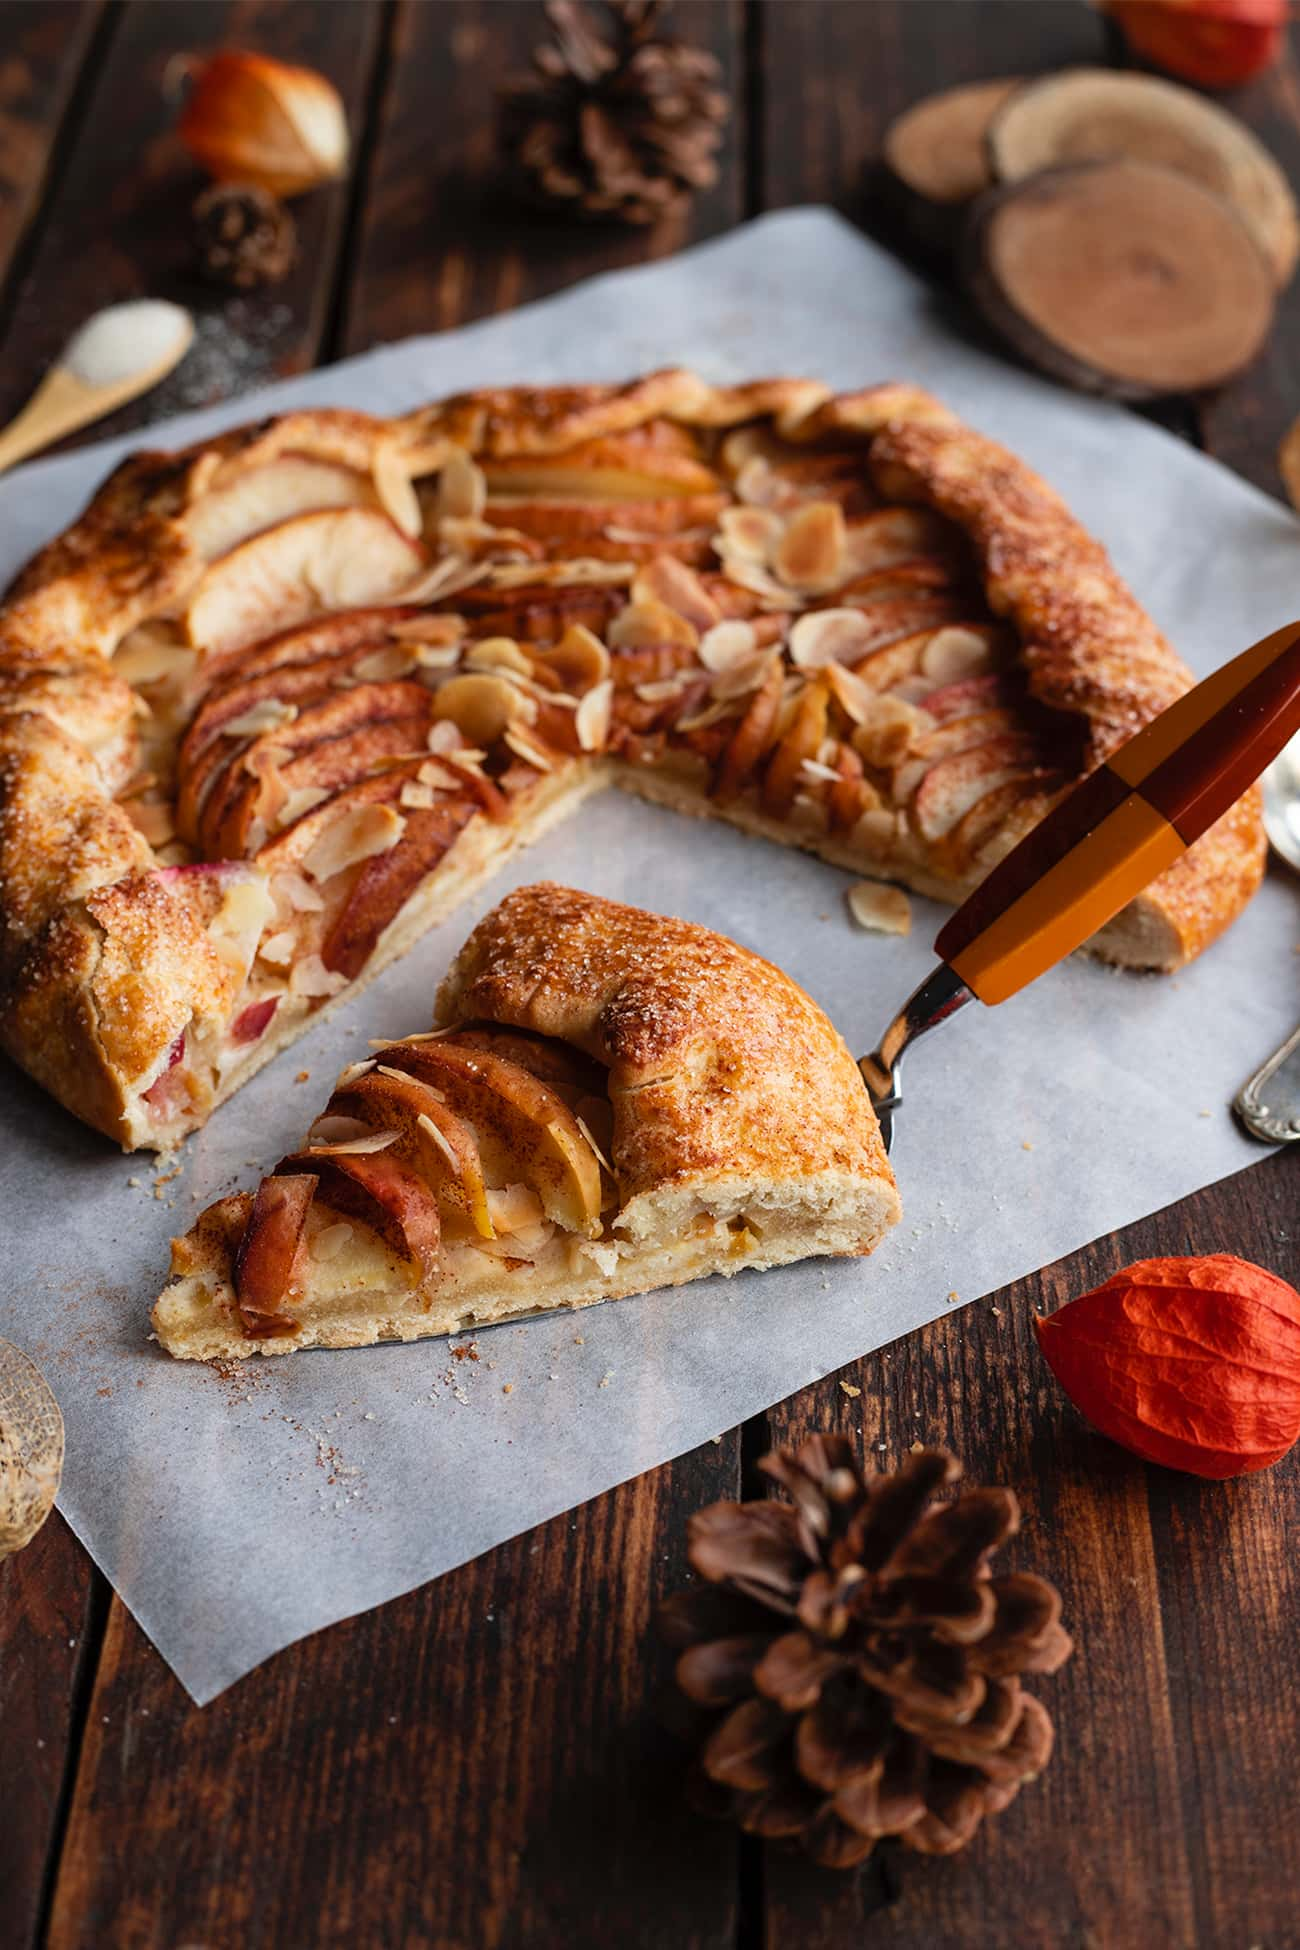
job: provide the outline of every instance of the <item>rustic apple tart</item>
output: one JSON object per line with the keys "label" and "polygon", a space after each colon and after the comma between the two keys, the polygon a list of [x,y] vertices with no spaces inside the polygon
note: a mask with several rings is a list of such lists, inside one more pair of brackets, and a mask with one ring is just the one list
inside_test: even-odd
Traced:
{"label": "rustic apple tart", "polygon": [[826,1017],[796,984],[771,964],[710,930],[546,883],[509,895],[472,933],[437,997],[435,1029],[377,1048],[345,1070],[305,1142],[250,1194],[220,1200],[173,1247],[172,1280],[153,1310],[157,1338],[174,1355],[198,1359],[412,1339],[820,1254],[868,1254],[901,1211],[868,1096],[852,1057]]}
{"label": "rustic apple tart", "polygon": [[[74,1112],[128,1146],[170,1147],[336,997],[401,953],[504,858],[606,781],[948,899],[960,897],[1072,783],[1189,685],[1189,674],[1060,500],[1025,466],[917,390],[893,384],[839,397],[810,380],[718,387],[670,370],[622,386],[493,390],[456,397],[388,421],[332,410],[289,414],[173,454],[141,453],[118,468],[77,523],[23,571],[0,609],[0,1031],[7,1050]],[[1135,966],[1171,969],[1200,951],[1242,908],[1262,874],[1259,808],[1248,798],[1094,941],[1096,952]]]}

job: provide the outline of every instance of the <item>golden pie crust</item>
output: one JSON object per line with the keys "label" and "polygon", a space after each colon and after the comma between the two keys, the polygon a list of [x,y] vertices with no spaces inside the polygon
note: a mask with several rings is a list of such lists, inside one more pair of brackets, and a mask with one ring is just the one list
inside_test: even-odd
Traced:
{"label": "golden pie crust", "polygon": [[[0,1039],[15,1058],[74,1112],[127,1147],[172,1145],[333,1000],[404,951],[513,851],[608,781],[950,900],[959,899],[1078,778],[1190,685],[1190,675],[1060,499],[1021,462],[914,387],[889,384],[838,397],[815,381],[782,379],[717,388],[686,371],[664,371],[622,386],[485,389],[387,420],[332,410],[288,414],[172,454],[140,453],[118,468],[77,523],[22,571],[0,609]],[[1202,951],[1239,912],[1261,879],[1265,842],[1253,793],[1091,944],[1118,963],[1170,970]]]}
{"label": "golden pie crust", "polygon": [[[265,1182],[258,1209],[249,1193],[219,1201],[173,1247],[172,1280],[153,1310],[154,1331],[169,1353],[195,1359],[421,1338],[745,1269],[780,1265],[815,1254],[868,1254],[902,1212],[873,1111],[852,1055],[823,1013],[787,975],[755,954],[704,928],[547,883],[510,894],[473,932],[440,990],[435,1017],[441,1031],[371,1051],[348,1069],[290,1173],[321,1172],[296,1243],[256,1279],[241,1251],[286,1173]],[[486,1237],[466,1217],[461,1120],[488,1180],[494,1231]],[[427,1242],[423,1263],[408,1263],[407,1236],[388,1222],[404,1202],[410,1234]],[[553,1139],[559,1122],[569,1130],[564,1183],[557,1182]],[[339,1161],[351,1159],[368,1175],[364,1188],[338,1178]],[[441,1142],[417,1123],[421,1098],[440,1120]]]}

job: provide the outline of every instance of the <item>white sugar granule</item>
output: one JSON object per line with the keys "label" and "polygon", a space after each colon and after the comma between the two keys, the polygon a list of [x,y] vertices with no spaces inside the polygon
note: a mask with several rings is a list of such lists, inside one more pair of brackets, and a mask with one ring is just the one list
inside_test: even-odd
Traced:
{"label": "white sugar granule", "polygon": [[108,307],[89,319],[71,339],[62,361],[85,386],[110,386],[155,367],[172,354],[180,355],[193,335],[193,322],[187,310],[168,301],[143,299]]}

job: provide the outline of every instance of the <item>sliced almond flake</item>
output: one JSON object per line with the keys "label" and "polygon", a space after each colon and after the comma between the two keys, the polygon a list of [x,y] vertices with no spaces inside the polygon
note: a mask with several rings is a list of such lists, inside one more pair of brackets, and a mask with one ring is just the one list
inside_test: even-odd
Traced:
{"label": "sliced almond flake", "polygon": [[409,780],[402,786],[398,802],[405,809],[426,810],[432,809],[435,802],[435,795],[431,785],[415,780]]}
{"label": "sliced almond flake", "polygon": [[612,1166],[597,1142],[585,1120],[578,1114],[576,1121],[583,1136],[600,1163],[612,1178],[614,1175]]}
{"label": "sliced almond flake", "polygon": [[416,660],[414,650],[397,644],[389,644],[368,655],[352,666],[351,677],[365,683],[393,681],[410,673]]}
{"label": "sliced almond flake", "polygon": [[711,686],[713,698],[721,702],[747,695],[765,681],[771,669],[776,652],[769,650],[760,650],[743,663],[738,662],[715,677]]}
{"label": "sliced almond flake", "polygon": [[438,718],[453,720],[462,735],[474,745],[490,748],[512,723],[534,721],[538,713],[535,700],[511,682],[505,672],[467,671],[451,677],[435,692],[433,708]]}
{"label": "sliced almond flake", "polygon": [[872,639],[873,628],[861,610],[846,607],[834,607],[812,611],[799,617],[790,628],[789,649],[792,662],[803,669],[818,669],[833,662],[849,663],[864,654]]}
{"label": "sliced almond flake", "polygon": [[354,1237],[354,1227],[346,1222],[340,1221],[322,1228],[309,1241],[309,1252],[313,1259],[326,1263],[334,1259]]}
{"label": "sliced almond flake", "polygon": [[327,1110],[313,1121],[308,1134],[308,1142],[315,1145],[339,1144],[372,1135],[372,1127],[363,1119]]}
{"label": "sliced almond flake", "polygon": [[474,642],[466,652],[464,660],[467,668],[506,672],[530,679],[532,667],[528,658],[514,639],[506,636],[494,636]]}
{"label": "sliced almond flake", "polygon": [[787,488],[780,475],[761,454],[753,454],[742,464],[735,478],[735,492],[741,502],[750,506],[775,508],[786,498]]}
{"label": "sliced almond flake", "polygon": [[852,745],[870,766],[887,767],[899,763],[919,733],[933,724],[933,720],[915,706],[894,694],[887,693],[872,697],[869,709],[853,734]]}
{"label": "sliced almond flake", "polygon": [[434,688],[443,675],[457,668],[461,662],[462,652],[458,645],[446,646],[415,646],[415,660],[420,679]]}
{"label": "sliced almond flake", "polygon": [[294,911],[317,912],[323,910],[324,902],[318,890],[301,874],[292,870],[283,870],[272,876],[271,890],[277,909],[282,912],[286,907]]}
{"label": "sliced almond flake", "polygon": [[324,802],[330,795],[326,788],[306,786],[296,788],[288,793],[275,814],[276,830],[283,830]]}
{"label": "sliced almond flake", "polygon": [[861,881],[846,890],[846,899],[853,919],[861,927],[870,931],[895,935],[905,935],[911,931],[911,906],[907,894],[899,887],[871,881]]}
{"label": "sliced almond flake", "polygon": [[393,441],[383,441],[377,447],[372,465],[372,479],[376,495],[383,509],[398,528],[409,537],[417,538],[422,534],[423,520],[419,499],[400,451]]}
{"label": "sliced almond flake", "polygon": [[780,542],[772,558],[772,569],[782,581],[798,589],[819,592],[834,588],[844,574],[846,531],[842,507],[834,501],[814,501],[803,504],[788,519]]}
{"label": "sliced almond flake", "polygon": [[417,777],[420,784],[436,791],[454,791],[462,788],[463,782],[445,766],[440,764],[433,758],[419,766]]}
{"label": "sliced almond flake", "polygon": [[127,638],[112,658],[112,671],[130,685],[149,685],[163,678],[187,677],[198,662],[198,653],[151,630],[147,635],[142,631]]}
{"label": "sliced almond flake", "polygon": [[339,1074],[335,1084],[335,1091],[344,1089],[360,1077],[368,1073],[376,1067],[375,1059],[364,1059],[347,1065]]}
{"label": "sliced almond flake", "polygon": [[698,574],[671,554],[659,554],[641,567],[633,579],[631,592],[634,604],[658,602],[683,618],[699,632],[721,621],[721,610]]}
{"label": "sliced almond flake", "polygon": [[482,470],[465,450],[452,446],[437,478],[436,512],[439,519],[481,519],[487,500],[486,478]]}
{"label": "sliced almond flake", "polygon": [[953,625],[936,630],[922,649],[920,660],[921,670],[937,684],[954,682],[966,677],[982,674],[992,668],[994,659],[986,632]]}
{"label": "sliced almond flake", "polygon": [[608,641],[611,648],[634,649],[665,644],[679,644],[693,649],[698,641],[698,631],[686,617],[656,598],[632,601],[614,617],[608,628]]}
{"label": "sliced almond flake", "polygon": [[312,1139],[309,1143],[309,1152],[331,1155],[349,1154],[354,1155],[371,1155],[388,1148],[398,1141],[399,1133],[395,1131],[383,1131],[334,1143],[322,1143]]}
{"label": "sliced almond flake", "polygon": [[902,817],[897,811],[881,806],[874,806],[864,811],[852,829],[849,838],[852,845],[870,853],[886,856],[892,853],[902,829]]}
{"label": "sliced almond flake", "polygon": [[597,751],[603,749],[610,729],[614,688],[612,679],[606,678],[591,689],[583,698],[575,714],[575,726],[580,748],[585,751]]}
{"label": "sliced almond flake", "polygon": [[738,620],[729,620],[718,623],[706,631],[700,640],[697,653],[700,663],[711,672],[720,673],[752,657],[757,647],[757,634],[749,622]]}
{"label": "sliced almond flake", "polygon": [[449,720],[436,720],[429,729],[426,740],[430,753],[448,755],[454,752],[462,756],[464,744],[463,737],[455,723]]}
{"label": "sliced almond flake", "polygon": [[408,1045],[416,1045],[426,1042],[443,1038],[455,1033],[459,1025],[452,1024],[422,1032],[413,1032],[401,1038],[371,1039],[370,1046],[376,1049],[398,1048]]}
{"label": "sliced almond flake", "polygon": [[757,564],[728,552],[722,555],[723,570],[728,580],[752,594],[757,595],[767,608],[775,610],[798,610],[803,606],[801,597],[793,590],[776,581]]}
{"label": "sliced almond flake", "polygon": [[430,1137],[454,1171],[459,1173],[460,1162],[445,1135],[429,1115],[425,1112],[419,1112],[417,1118],[418,1127]]}
{"label": "sliced almond flake", "polygon": [[785,525],[781,517],[770,509],[753,507],[730,507],[721,512],[718,525],[722,552],[758,566],[766,565],[781,542]]}
{"label": "sliced almond flake", "polygon": [[281,930],[269,936],[262,941],[258,949],[258,957],[271,966],[283,968],[288,966],[293,960],[297,945],[297,939],[293,930]]}
{"label": "sliced almond flake", "polygon": [[689,677],[684,673],[668,679],[637,684],[634,688],[634,694],[639,700],[649,703],[664,702],[680,694]]}
{"label": "sliced almond flake", "polygon": [[807,758],[801,762],[801,772],[810,779],[834,784],[840,782],[840,774],[835,768],[818,759]]}
{"label": "sliced almond flake", "polygon": [[715,702],[697,714],[679,720],[677,730],[682,733],[691,732],[704,729],[735,714],[728,704]]}
{"label": "sliced almond flake", "polygon": [[311,998],[333,996],[347,986],[347,979],[339,972],[327,969],[319,954],[312,954],[297,962],[290,976],[289,987],[291,993]]}
{"label": "sliced almond flake", "polygon": [[298,708],[295,704],[272,698],[261,700],[242,713],[226,721],[221,728],[222,735],[230,737],[259,736],[292,723],[298,717]]}
{"label": "sliced almond flake", "polygon": [[317,882],[328,880],[345,869],[391,848],[401,837],[406,822],[392,806],[371,804],[349,809],[331,822],[303,858],[302,867]]}
{"label": "sliced almond flake", "polygon": [[534,742],[518,726],[511,726],[504,732],[504,743],[523,761],[539,771],[550,772],[555,768],[553,758]]}
{"label": "sliced almond flake", "polygon": [[583,624],[570,624],[557,644],[550,647],[533,649],[534,668],[541,667],[558,676],[572,692],[584,693],[610,675],[610,659],[608,650],[600,638]]}
{"label": "sliced almond flake", "polygon": [[449,553],[441,556],[407,586],[394,593],[391,601],[404,604],[425,603],[445,598],[486,579],[492,566],[488,563],[473,563],[459,553]]}
{"label": "sliced almond flake", "polygon": [[846,715],[854,724],[861,724],[869,716],[876,694],[848,666],[833,660],[822,667],[823,680]]}

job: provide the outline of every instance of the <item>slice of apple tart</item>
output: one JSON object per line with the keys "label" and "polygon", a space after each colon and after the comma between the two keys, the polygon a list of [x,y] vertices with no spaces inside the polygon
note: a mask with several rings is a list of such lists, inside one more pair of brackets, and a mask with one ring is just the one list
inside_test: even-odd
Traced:
{"label": "slice of apple tart", "polygon": [[381,1047],[346,1069],[307,1138],[257,1189],[215,1203],[173,1247],[172,1278],[153,1310],[158,1340],[173,1355],[197,1359],[413,1339],[821,1254],[868,1254],[902,1211],[857,1065],[829,1021],[793,980],[759,957],[709,930],[550,884],[512,893],[473,932],[438,995],[436,1028]]}

